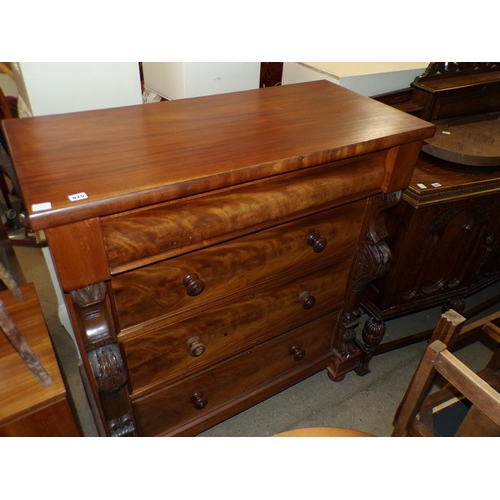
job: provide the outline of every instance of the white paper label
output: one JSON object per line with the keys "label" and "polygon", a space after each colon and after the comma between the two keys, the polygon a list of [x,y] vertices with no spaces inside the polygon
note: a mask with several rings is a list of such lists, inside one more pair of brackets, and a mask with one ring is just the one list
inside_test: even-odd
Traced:
{"label": "white paper label", "polygon": [[87,199],[88,197],[88,195],[84,192],[83,192],[67,196],[71,202],[79,201],[80,200]]}
{"label": "white paper label", "polygon": [[426,189],[427,187],[425,184],[419,183],[416,185],[421,189]]}
{"label": "white paper label", "polygon": [[47,202],[45,203],[33,204],[32,207],[32,211],[35,212],[45,210],[50,210],[52,209],[52,205],[51,202]]}
{"label": "white paper label", "polygon": [[437,187],[441,187],[442,186],[441,184],[436,182],[437,183],[432,183],[431,186],[437,188]]}

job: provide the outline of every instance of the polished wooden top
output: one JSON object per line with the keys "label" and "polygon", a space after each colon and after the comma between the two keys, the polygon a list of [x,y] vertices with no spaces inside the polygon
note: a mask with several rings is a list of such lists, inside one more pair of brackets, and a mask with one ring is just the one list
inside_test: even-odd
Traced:
{"label": "polished wooden top", "polygon": [[412,83],[412,87],[425,89],[426,91],[435,92],[446,91],[452,86],[456,89],[460,88],[465,89],[469,87],[477,86],[479,84],[487,84],[500,82],[500,71],[491,71],[493,72],[481,73],[475,72],[471,74],[463,74],[457,73],[457,75],[447,78],[437,78],[430,80],[416,82]]}
{"label": "polished wooden top", "polygon": [[8,290],[0,292],[0,298],[3,302],[9,315],[42,363],[52,378],[52,384],[46,387],[41,384],[13,346],[4,334],[0,331],[0,425],[6,424],[33,412],[65,397],[66,392],[43,316],[34,285],[30,283],[21,287],[25,300],[21,302],[17,302]]}
{"label": "polished wooden top", "polygon": [[500,167],[493,167],[482,168],[457,164],[434,157],[425,153],[421,153],[416,163],[414,172],[409,187],[404,193],[404,198],[415,206],[424,205],[430,203],[443,202],[447,200],[469,197],[475,194],[483,195],[500,192]]}
{"label": "polished wooden top", "polygon": [[[110,109],[5,121],[3,127],[16,170],[32,228],[37,230],[135,208],[291,171],[425,139],[434,133],[434,127],[419,119],[326,81],[318,81],[228,94]],[[70,201],[68,196],[84,193],[87,198]]]}
{"label": "polished wooden top", "polygon": [[500,125],[499,112],[483,116],[444,120],[444,123],[436,123],[436,134],[425,141],[422,150],[436,157],[463,165],[467,165],[483,167],[500,167]]}

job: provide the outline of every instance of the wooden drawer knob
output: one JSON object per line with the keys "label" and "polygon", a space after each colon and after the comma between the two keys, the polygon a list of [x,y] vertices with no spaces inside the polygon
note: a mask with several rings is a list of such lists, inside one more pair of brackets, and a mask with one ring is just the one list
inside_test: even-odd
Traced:
{"label": "wooden drawer knob", "polygon": [[194,336],[190,338],[189,338],[187,342],[187,346],[190,354],[193,357],[197,357],[202,355],[205,351],[205,345],[200,342],[200,338],[198,336]]}
{"label": "wooden drawer knob", "polygon": [[208,398],[204,397],[203,393],[194,393],[191,399],[193,403],[196,410],[200,410],[206,407],[208,403]]}
{"label": "wooden drawer knob", "polygon": [[315,253],[319,253],[323,251],[326,247],[327,245],[327,241],[326,239],[321,237],[319,233],[314,233],[309,236],[309,237],[307,242],[309,246],[312,246]]}
{"label": "wooden drawer knob", "polygon": [[306,292],[303,292],[298,296],[298,300],[302,305],[304,309],[309,309],[313,307],[315,303],[315,297],[311,296],[309,292],[305,291]]}
{"label": "wooden drawer knob", "polygon": [[196,273],[192,273],[185,276],[182,283],[185,287],[188,295],[191,296],[196,296],[202,293],[205,287],[204,283],[199,277]]}
{"label": "wooden drawer knob", "polygon": [[305,358],[306,352],[297,345],[295,345],[290,348],[290,354],[293,355],[295,361],[300,361]]}

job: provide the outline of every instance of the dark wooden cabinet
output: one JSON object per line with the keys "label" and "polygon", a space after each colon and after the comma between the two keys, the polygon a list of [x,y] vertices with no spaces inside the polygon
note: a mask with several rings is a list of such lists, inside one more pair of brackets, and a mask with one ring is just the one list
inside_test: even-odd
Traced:
{"label": "dark wooden cabinet", "polygon": [[388,273],[368,286],[362,300],[362,305],[373,317],[367,321],[363,334],[363,339],[368,351],[379,344],[385,332],[385,320],[420,309],[441,304],[446,308],[452,308],[460,312],[464,312],[466,296],[500,278],[500,168],[484,168],[460,166],[420,153],[409,188],[404,191],[402,203],[387,212],[387,224],[390,234],[388,241],[393,259]]}
{"label": "dark wooden cabinet", "polygon": [[401,204],[388,210],[386,220],[389,233],[387,240],[392,256],[389,272],[381,278],[371,283],[364,293],[362,304],[371,316],[366,322],[362,334],[365,355],[359,369],[360,373],[367,373],[369,360],[373,356],[429,337],[429,331],[380,344],[386,331],[385,320],[442,303],[444,309],[452,308],[464,313],[465,297],[500,278],[500,170],[496,137],[498,128],[500,76],[498,63],[430,63],[424,74],[414,80],[409,88],[373,97],[379,101],[440,125],[434,137],[425,141],[408,188],[404,190]]}
{"label": "dark wooden cabinet", "polygon": [[407,187],[423,140],[434,133],[433,125],[325,81],[130,107],[14,121],[3,125],[34,230],[44,229],[76,332],[86,372],[96,399],[96,422],[104,435],[193,435],[325,368],[332,379],[338,380],[357,367],[361,352],[355,340],[360,295],[369,281],[383,274],[389,257],[384,222],[385,211],[399,202],[403,188]]}

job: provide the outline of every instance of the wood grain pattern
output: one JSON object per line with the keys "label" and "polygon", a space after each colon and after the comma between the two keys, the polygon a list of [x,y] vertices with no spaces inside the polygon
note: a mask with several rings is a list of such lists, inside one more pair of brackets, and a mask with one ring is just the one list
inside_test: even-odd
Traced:
{"label": "wood grain pattern", "polygon": [[57,264],[57,272],[59,281],[64,291],[70,291],[90,285],[94,283],[109,280],[110,274],[102,239],[101,230],[98,219],[92,219],[46,230],[47,238],[51,249],[52,257]]}
{"label": "wood grain pattern", "polygon": [[[73,114],[4,121],[2,125],[23,191],[31,225],[35,230],[135,208],[329,162],[393,147],[431,137],[435,127],[416,118],[326,81],[318,81],[200,98],[85,112]],[[71,203],[67,196],[85,191],[89,199]],[[33,212],[33,204],[52,203],[52,210]]]}
{"label": "wood grain pattern", "polygon": [[[288,272],[330,259],[334,256],[355,251],[366,204],[363,200],[357,203],[325,212],[266,230],[257,232],[238,239],[134,270],[112,278],[113,296],[121,331],[140,323],[179,313],[252,286]],[[206,287],[200,295],[189,296],[182,279],[190,273],[197,273]],[[308,237],[316,232],[329,242],[321,253],[316,253],[308,243]]]}
{"label": "wood grain pattern", "polygon": [[[259,182],[177,202],[117,216],[101,219],[102,229],[109,262],[112,268],[122,266],[126,268],[127,263],[153,256],[157,258],[189,250],[198,243],[205,241],[215,241],[222,236],[241,230],[247,231],[265,227],[287,218],[296,217],[308,212],[368,196],[378,191],[384,174],[385,152],[371,155],[367,158],[350,160],[294,174],[276,177],[265,182]],[[360,180],[352,183],[353,176]],[[120,268],[112,270],[117,272]]]}
{"label": "wood grain pattern", "polygon": [[9,314],[40,360],[52,379],[52,383],[46,387],[42,386],[14,348],[0,331],[0,435],[36,436],[41,435],[55,436],[60,435],[74,436],[78,435],[76,424],[67,408],[66,392],[40,306],[34,285],[31,283],[20,287],[26,300],[18,303],[8,291],[0,292],[0,298],[4,303]]}
{"label": "wood grain pattern", "polygon": [[[148,332],[142,335],[122,340],[127,359],[130,381],[135,392],[152,383],[179,376],[232,355],[270,336],[281,333],[301,323],[308,322],[341,306],[344,292],[350,269],[351,259],[287,282],[261,289],[251,290],[239,299],[225,302],[212,308],[207,312]],[[198,336],[207,350],[199,357],[191,357],[186,342],[193,336]],[[307,290],[315,299],[315,305],[306,310],[298,300],[300,294]]]}
{"label": "wood grain pattern", "polygon": [[[355,338],[360,295],[368,282],[384,273],[390,259],[379,234],[387,208],[400,200],[398,193],[409,182],[419,144],[434,133],[433,125],[331,83],[323,81],[153,104],[20,120],[3,125],[22,188],[33,229],[45,229],[73,322],[89,385],[96,401],[95,418],[104,435],[192,435],[325,368],[336,381],[357,367],[361,353]],[[32,206],[49,201],[52,208]],[[86,193],[71,202],[68,195]]]}
{"label": "wood grain pattern", "polygon": [[456,165],[434,158],[422,152],[418,159],[411,182],[404,196],[407,202],[417,207],[436,202],[438,200],[455,200],[469,197],[475,194],[481,194],[500,191],[500,168],[479,169],[475,167],[460,166],[457,170]]}
{"label": "wood grain pattern", "polygon": [[[293,370],[299,365],[304,364],[325,353],[330,347],[332,318],[328,315],[322,319],[267,342],[247,351],[225,363],[220,364],[211,369],[177,384],[135,401],[134,407],[144,436],[154,436],[160,434],[173,432],[176,426],[200,418],[235,399],[243,398],[277,376]],[[208,403],[205,408],[198,410],[194,408],[192,398],[195,393],[200,393],[207,399]],[[300,346],[306,353],[302,360],[296,361],[289,350],[295,345]]]}

